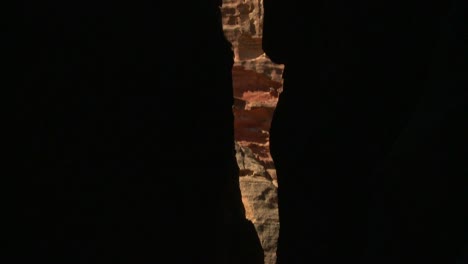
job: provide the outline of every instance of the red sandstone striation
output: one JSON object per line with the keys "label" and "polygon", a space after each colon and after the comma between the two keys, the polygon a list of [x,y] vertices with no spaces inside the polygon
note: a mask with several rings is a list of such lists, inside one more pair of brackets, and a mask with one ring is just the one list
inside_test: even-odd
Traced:
{"label": "red sandstone striation", "polygon": [[265,252],[265,264],[272,264],[276,262],[276,244],[279,227],[277,199],[277,188],[276,173],[269,149],[269,130],[272,117],[282,86],[282,66],[272,63],[265,55],[261,47],[262,38],[263,0],[224,0],[222,10],[225,35],[233,45],[235,57],[235,64],[233,69],[235,132],[237,159],[240,170],[240,184],[247,218],[253,222],[257,230]]}

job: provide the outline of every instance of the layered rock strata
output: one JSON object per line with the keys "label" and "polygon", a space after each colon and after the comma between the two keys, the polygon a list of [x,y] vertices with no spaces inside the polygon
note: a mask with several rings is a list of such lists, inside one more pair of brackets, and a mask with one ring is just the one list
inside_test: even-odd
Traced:
{"label": "layered rock strata", "polygon": [[238,164],[240,168],[240,185],[247,218],[254,223],[265,252],[265,264],[273,264],[276,260],[276,246],[279,227],[277,200],[277,184],[276,173],[269,149],[269,130],[272,117],[282,86],[282,66],[272,63],[265,55],[261,47],[262,39],[263,0],[223,0],[223,22],[225,34],[233,46],[235,57],[235,64],[233,69],[235,129],[235,135]]}

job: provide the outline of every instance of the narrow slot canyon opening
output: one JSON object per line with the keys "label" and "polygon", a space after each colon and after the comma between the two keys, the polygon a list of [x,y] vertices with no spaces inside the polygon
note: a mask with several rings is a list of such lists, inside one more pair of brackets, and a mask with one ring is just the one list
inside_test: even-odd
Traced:
{"label": "narrow slot canyon opening", "polygon": [[282,86],[282,75],[283,67],[273,63],[266,57],[261,47],[262,39],[263,0],[223,0],[222,10],[224,31],[227,38],[232,44],[235,56],[235,61],[233,69],[234,107],[235,124],[236,156],[240,171],[240,185],[247,218],[254,224],[264,250],[265,264],[276,264],[276,251],[279,228],[277,193],[277,181],[275,167],[270,153],[269,142],[269,130],[272,117]]}

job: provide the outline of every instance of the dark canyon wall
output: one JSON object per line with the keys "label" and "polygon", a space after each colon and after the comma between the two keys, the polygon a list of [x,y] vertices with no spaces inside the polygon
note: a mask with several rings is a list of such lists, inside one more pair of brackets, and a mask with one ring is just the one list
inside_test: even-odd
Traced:
{"label": "dark canyon wall", "polygon": [[[13,173],[7,180],[5,192],[9,205],[4,212],[7,230],[1,234],[8,243],[4,254],[12,257],[0,263],[65,263],[69,264],[114,263],[201,263],[205,264],[238,263],[262,263],[263,255],[252,225],[244,220],[234,149],[231,66],[233,54],[224,38],[215,1],[147,1],[123,4],[105,1],[24,1],[18,21],[21,57],[20,88],[14,91],[13,124],[4,125],[14,136],[6,137],[11,144],[6,152],[14,159],[8,162],[7,170]],[[258,215],[263,210],[251,209],[271,197],[275,188],[266,187],[260,196],[256,182],[272,185],[266,174],[242,185],[244,190],[252,187],[255,191],[245,193],[250,218],[255,220],[258,229],[272,217]],[[167,10],[177,10],[177,16],[167,21]],[[253,163],[253,154],[245,155],[243,164]]]}

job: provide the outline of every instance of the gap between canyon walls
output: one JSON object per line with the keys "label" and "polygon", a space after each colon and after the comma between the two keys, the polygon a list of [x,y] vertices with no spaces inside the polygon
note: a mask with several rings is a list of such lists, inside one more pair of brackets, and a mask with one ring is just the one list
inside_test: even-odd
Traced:
{"label": "gap between canyon walls", "polygon": [[272,117],[282,86],[282,65],[277,65],[271,62],[265,55],[261,47],[262,38],[263,0],[223,0],[222,12],[223,16],[223,25],[226,37],[232,43],[235,55],[235,63],[233,69],[235,131],[237,159],[240,170],[240,183],[242,194],[242,198],[246,211],[246,217],[254,223],[265,253],[265,264],[274,264],[276,260],[276,248],[279,229],[279,224],[277,198],[277,182],[276,173],[269,149],[269,130]]}

